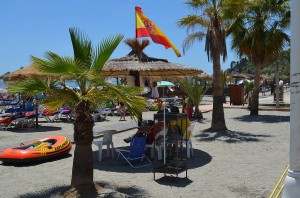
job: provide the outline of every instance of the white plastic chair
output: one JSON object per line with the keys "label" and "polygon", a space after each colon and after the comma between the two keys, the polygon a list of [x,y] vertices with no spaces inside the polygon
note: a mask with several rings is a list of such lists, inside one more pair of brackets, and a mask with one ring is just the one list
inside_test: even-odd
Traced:
{"label": "white plastic chair", "polygon": [[[102,141],[93,141],[93,145],[94,144],[98,146],[98,161],[101,162],[102,160],[102,146],[105,145],[107,146],[107,156],[110,156],[110,150],[111,150],[112,158],[114,158],[114,148],[112,139],[112,135],[117,132],[115,131],[117,130],[106,130],[96,134],[103,134],[103,138]],[[111,148],[110,147],[111,145]]]}
{"label": "white plastic chair", "polygon": [[157,138],[160,136],[163,136],[164,130],[161,130],[160,132],[155,135],[155,140],[153,140],[152,144],[146,144],[146,148],[150,148],[151,150],[151,157],[154,158],[154,147],[157,151],[157,154],[158,158],[156,159],[161,160],[162,158],[163,148],[163,144],[161,143],[160,145],[156,145],[154,146],[155,143]]}
{"label": "white plastic chair", "polygon": [[[184,134],[183,139],[184,137],[183,143],[186,144],[187,150],[187,158],[189,158],[194,155],[192,146],[192,142],[191,137],[192,139],[192,133],[194,128],[194,124],[193,124],[189,126]],[[190,134],[188,138],[187,135],[187,134],[190,130]]]}

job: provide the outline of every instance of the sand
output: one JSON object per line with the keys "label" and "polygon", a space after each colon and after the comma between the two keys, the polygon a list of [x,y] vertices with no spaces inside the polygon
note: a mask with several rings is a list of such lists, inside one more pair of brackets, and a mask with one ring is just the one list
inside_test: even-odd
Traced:
{"label": "sand", "polygon": [[[103,162],[97,162],[97,147],[93,144],[94,164],[94,181],[107,189],[97,196],[100,197],[173,197],[230,198],[242,198],[268,197],[289,161],[289,142],[290,112],[284,111],[261,111],[258,117],[249,116],[249,110],[236,108],[225,108],[225,114],[226,124],[230,132],[210,133],[203,131],[211,126],[211,112],[204,113],[204,120],[200,123],[195,123],[192,140],[194,152],[194,156],[188,160],[188,178],[185,178],[185,173],[181,173],[178,179],[173,176],[164,177],[161,173],[156,173],[156,180],[153,179],[153,166],[135,169],[119,161],[106,157],[106,149],[103,150]],[[70,185],[74,147],[67,158],[26,166],[7,166],[0,163],[0,185],[1,193],[0,197],[10,198],[17,197],[60,197],[59,193]],[[47,135],[58,134],[67,136],[73,141],[73,127],[72,123],[62,122],[48,123],[44,121],[38,129],[34,128],[8,131],[0,131],[0,150],[10,146],[18,145],[22,142],[38,139]],[[127,121],[119,122],[117,117],[108,117],[108,121],[95,123],[95,131],[110,129],[122,130],[126,128],[131,128],[137,125],[126,116]],[[116,148],[124,148],[129,145],[122,140],[135,133],[135,129],[113,135],[113,141]],[[145,112],[143,115],[144,119],[153,119],[153,112]]]}

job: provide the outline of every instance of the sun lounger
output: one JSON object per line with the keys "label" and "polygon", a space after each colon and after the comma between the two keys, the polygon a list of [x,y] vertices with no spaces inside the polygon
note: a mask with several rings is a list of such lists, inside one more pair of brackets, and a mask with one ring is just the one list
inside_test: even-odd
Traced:
{"label": "sun lounger", "polygon": [[[15,119],[12,119],[9,123],[3,122],[0,124],[0,129],[2,130],[6,130],[10,128],[24,128],[25,124],[27,124],[28,120],[27,118],[19,118]],[[9,120],[8,118],[10,117],[5,118],[8,120]]]}
{"label": "sun lounger", "polygon": [[97,108],[93,114],[93,118],[95,122],[99,120],[99,117],[101,121],[107,118],[105,117],[109,114],[111,114],[111,110],[106,110],[106,108],[104,107],[101,107]]}

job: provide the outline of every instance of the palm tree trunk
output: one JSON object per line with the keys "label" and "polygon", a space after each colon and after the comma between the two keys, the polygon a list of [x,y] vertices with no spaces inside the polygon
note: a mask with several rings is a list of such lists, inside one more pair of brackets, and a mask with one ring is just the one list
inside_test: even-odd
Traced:
{"label": "palm tree trunk", "polygon": [[71,183],[71,187],[75,187],[77,190],[85,192],[90,189],[94,188],[93,177],[93,158],[92,149],[91,145],[93,140],[93,130],[94,122],[92,118],[92,111],[90,107],[90,102],[83,100],[75,106],[75,111],[76,115],[74,123],[74,135],[75,149],[73,163],[72,176]]}
{"label": "palm tree trunk", "polygon": [[252,100],[250,108],[250,115],[258,115],[259,99],[260,82],[261,68],[261,64],[255,64],[255,70],[254,87],[252,96]]}
{"label": "palm tree trunk", "polygon": [[227,130],[227,128],[225,122],[223,104],[223,94],[221,78],[221,74],[220,57],[220,52],[216,50],[216,52],[213,58],[213,106],[212,121],[210,131],[216,131]]}
{"label": "palm tree trunk", "polygon": [[195,108],[195,113],[194,118],[198,120],[202,120],[203,119],[203,115],[199,108],[199,105],[196,105]]}

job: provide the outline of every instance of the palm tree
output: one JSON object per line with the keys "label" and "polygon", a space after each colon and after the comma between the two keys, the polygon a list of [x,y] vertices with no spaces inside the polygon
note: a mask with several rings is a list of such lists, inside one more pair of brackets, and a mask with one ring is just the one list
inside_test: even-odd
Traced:
{"label": "palm tree", "polygon": [[243,11],[238,14],[228,15],[230,19],[233,19],[228,27],[227,34],[232,36],[231,46],[240,56],[245,55],[252,61],[255,66],[255,71],[254,86],[250,115],[258,115],[260,81],[261,67],[265,64],[271,63],[279,58],[280,54],[285,48],[289,42],[289,37],[285,32],[290,26],[290,13],[289,0],[258,0],[255,4],[245,7]]}
{"label": "palm tree", "polygon": [[[194,31],[190,34],[186,38],[183,43],[183,53],[196,41],[201,41],[205,36],[205,50],[208,56],[208,60],[212,59],[213,63],[213,110],[211,128],[208,130],[215,131],[225,130],[227,129],[225,121],[223,105],[223,94],[221,78],[221,70],[220,59],[222,55],[224,62],[227,56],[226,40],[226,36],[225,29],[221,15],[222,13],[222,9],[226,7],[226,1],[218,0],[191,0],[184,3],[186,4],[196,11],[200,11],[201,15],[193,14],[195,15],[189,15],[180,19],[178,23],[179,27],[183,27],[187,28],[187,31],[192,30],[196,30],[197,27],[199,31]],[[206,33],[202,32],[203,28],[206,29]]]}
{"label": "palm tree", "polygon": [[194,84],[193,86],[188,79],[186,79],[179,81],[180,85],[186,93],[193,104],[194,107],[195,105],[195,110],[194,119],[200,120],[204,118],[203,117],[202,113],[199,108],[200,102],[201,102],[204,95],[205,94],[204,87],[203,85],[199,84],[199,78],[197,77],[193,78]]}
{"label": "palm tree", "polygon": [[101,74],[101,70],[122,39],[123,35],[117,35],[104,39],[95,49],[90,39],[76,28],[71,28],[69,31],[72,43],[74,53],[74,57],[62,57],[52,52],[45,52],[45,60],[32,56],[32,61],[40,71],[49,74],[54,74],[62,76],[69,79],[74,79],[79,86],[80,90],[75,90],[66,86],[64,82],[51,83],[51,87],[45,80],[37,79],[32,79],[10,87],[10,91],[17,91],[34,94],[41,92],[46,92],[47,98],[41,102],[53,108],[56,108],[66,104],[75,110],[74,129],[74,137],[75,147],[71,183],[71,187],[75,187],[80,192],[86,192],[92,189],[95,189],[93,179],[93,158],[91,145],[93,140],[93,130],[94,122],[92,117],[93,109],[98,105],[102,104],[113,97],[125,102],[132,117],[138,119],[145,107],[144,97],[135,96],[142,90],[134,87],[117,86],[105,82]]}
{"label": "palm tree", "polygon": [[225,87],[227,83],[228,73],[229,72],[221,70],[221,87],[223,91],[223,103],[227,103],[226,102]]}

